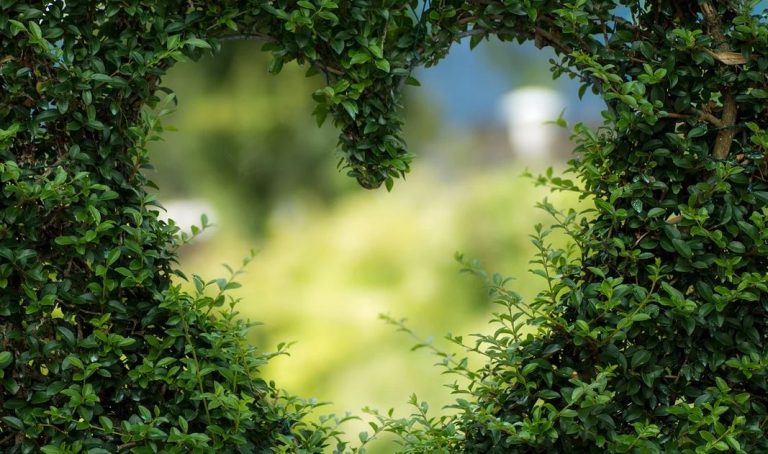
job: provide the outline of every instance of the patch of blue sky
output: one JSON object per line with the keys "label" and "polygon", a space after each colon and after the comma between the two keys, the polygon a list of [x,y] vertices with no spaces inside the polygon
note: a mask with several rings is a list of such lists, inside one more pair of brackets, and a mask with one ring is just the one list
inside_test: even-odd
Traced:
{"label": "patch of blue sky", "polygon": [[419,70],[416,77],[423,82],[424,89],[440,107],[447,127],[503,126],[504,122],[500,103],[503,96],[513,90],[527,86],[543,86],[560,92],[566,103],[564,118],[570,122],[597,119],[604,105],[600,99],[588,90],[582,101],[578,96],[580,83],[565,76],[553,81],[549,69],[551,64],[547,61],[555,55],[551,50],[538,50],[530,43],[521,45],[514,43],[484,42],[472,51],[467,39],[458,44],[454,45],[447,57],[437,66]]}
{"label": "patch of blue sky", "polygon": [[[469,49],[469,40],[465,39],[459,44],[454,45],[447,57],[438,66],[419,70],[415,76],[423,82],[424,89],[441,107],[447,127],[457,126],[472,127],[491,124],[501,126],[503,119],[498,105],[502,96],[508,92],[526,85],[541,85],[556,89],[562,94],[567,104],[564,117],[570,122],[597,119],[604,106],[603,102],[588,89],[583,101],[577,95],[580,83],[564,76],[553,82],[548,77],[549,64],[547,60],[553,56],[551,51],[535,49],[530,43],[521,46],[515,43],[503,43],[510,50],[507,55],[502,52],[488,53],[490,47],[502,44],[484,42],[474,50]],[[753,5],[753,14],[767,14],[768,0],[760,0]],[[617,6],[616,15],[631,21],[632,17],[628,8],[624,6]],[[524,77],[524,73],[540,73],[539,79],[532,83],[531,77]],[[500,60],[516,60],[511,64]]]}

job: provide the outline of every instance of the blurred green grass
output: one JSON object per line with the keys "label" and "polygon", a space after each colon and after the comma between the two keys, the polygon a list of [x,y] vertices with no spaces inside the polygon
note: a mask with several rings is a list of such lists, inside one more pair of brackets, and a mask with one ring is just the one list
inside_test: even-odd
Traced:
{"label": "blurred green grass", "polygon": [[[244,317],[265,323],[253,329],[251,341],[262,349],[272,349],[278,342],[295,342],[288,357],[278,357],[264,369],[264,375],[292,393],[331,402],[324,410],[342,415],[347,410],[359,415],[364,405],[383,410],[394,407],[397,414],[405,415],[409,395],[413,392],[436,408],[450,402],[449,390],[441,386],[455,379],[443,376],[426,350],[410,351],[415,341],[379,319],[379,313],[408,319],[408,326],[424,337],[433,337],[441,348],[452,349],[442,338],[446,333],[465,334],[488,331],[487,321],[493,309],[478,278],[460,272],[460,266],[454,259],[455,250],[479,260],[486,269],[516,278],[510,287],[528,299],[540,289],[542,282],[526,271],[535,251],[528,238],[535,223],[549,223],[548,214],[533,207],[548,194],[545,189],[534,189],[531,180],[521,177],[522,168],[510,167],[448,183],[439,181],[426,169],[417,169],[415,174],[391,193],[356,191],[338,200],[330,209],[306,207],[275,213],[268,222],[265,236],[235,295],[243,299],[238,308]],[[196,246],[183,255],[182,270],[211,278],[223,272],[218,263],[237,263],[253,241],[224,219],[210,242]],[[574,206],[575,198],[565,194],[550,194],[549,198],[558,206]],[[366,428],[363,422],[347,424],[346,432],[353,435]],[[380,453],[392,448],[382,443]]]}
{"label": "blurred green grass", "polygon": [[[203,199],[213,204],[218,224],[206,238],[182,248],[180,270],[209,279],[228,274],[220,264],[238,265],[251,248],[259,252],[239,281],[243,286],[233,293],[242,300],[238,308],[243,317],[264,323],[253,328],[249,340],[260,349],[270,351],[283,342],[293,342],[289,356],[276,357],[263,371],[264,376],[292,394],[329,402],[322,410],[339,414],[350,412],[365,417],[360,410],[367,406],[404,416],[410,412],[407,402],[413,392],[437,411],[452,400],[446,385],[456,378],[442,375],[436,359],[426,350],[410,351],[416,341],[379,319],[380,313],[407,320],[408,327],[443,350],[456,351],[443,337],[449,333],[462,335],[493,330],[486,322],[494,308],[478,278],[461,272],[454,253],[479,260],[484,269],[515,278],[510,287],[526,298],[534,296],[544,283],[526,271],[536,251],[528,239],[536,223],[549,223],[548,214],[533,207],[547,195],[557,207],[571,207],[577,201],[569,194],[551,194],[521,176],[524,168],[514,165],[497,134],[452,128],[438,133],[440,118],[429,99],[408,94],[406,139],[418,155],[407,181],[398,181],[392,192],[363,190],[335,167],[333,128],[317,129],[311,116],[311,92],[322,80],[304,78],[303,69],[288,64],[278,79],[265,73],[268,58],[249,42],[226,47],[220,56],[176,67],[164,82],[178,93],[179,110],[167,120],[179,131],[169,133],[153,150],[160,200],[179,198]],[[346,439],[353,441],[368,424],[358,421],[345,424]],[[371,454],[396,451],[389,439],[371,443]]]}

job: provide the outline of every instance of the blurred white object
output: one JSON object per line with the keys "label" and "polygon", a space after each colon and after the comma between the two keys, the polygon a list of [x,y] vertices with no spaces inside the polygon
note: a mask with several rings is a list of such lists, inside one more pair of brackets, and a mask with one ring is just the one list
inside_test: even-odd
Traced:
{"label": "blurred white object", "polygon": [[552,122],[556,120],[567,104],[562,96],[555,90],[538,87],[525,87],[512,91],[502,97],[501,104],[501,109],[507,124],[510,145],[514,154],[524,158],[543,159],[550,158],[561,133],[558,126],[547,122]]}
{"label": "blurred white object", "polygon": [[[185,232],[191,234],[192,226],[202,227],[201,217],[204,213],[207,216],[209,225],[216,223],[216,214],[212,205],[207,201],[200,199],[188,199],[184,200],[174,200],[163,202],[162,205],[166,211],[160,210],[160,219],[167,221],[171,218],[179,228],[181,232]],[[205,240],[209,238],[212,232],[210,228],[201,234],[196,240]]]}

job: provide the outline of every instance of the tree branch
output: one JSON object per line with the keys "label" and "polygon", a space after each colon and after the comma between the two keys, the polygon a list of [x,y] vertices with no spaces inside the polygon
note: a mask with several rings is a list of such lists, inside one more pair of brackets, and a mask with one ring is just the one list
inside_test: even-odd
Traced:
{"label": "tree branch", "polygon": [[708,27],[710,33],[715,40],[715,44],[723,51],[729,51],[731,50],[728,45],[724,34],[722,30],[722,24],[716,9],[709,0],[705,0],[700,2],[701,9]]}
{"label": "tree branch", "polygon": [[668,112],[666,117],[676,119],[690,119],[691,117],[695,117],[699,120],[705,121],[709,123],[718,128],[722,128],[726,127],[723,121],[712,114],[708,112],[696,109],[690,109],[694,114],[686,114],[674,113]]}
{"label": "tree branch", "polygon": [[[723,98],[723,113],[722,113],[720,130],[716,138],[712,154],[713,157],[718,160],[723,160],[728,157],[733,140],[737,132],[735,126],[737,119],[737,106],[733,96],[728,88],[723,88],[722,92]],[[722,53],[731,53],[732,51],[723,32],[722,23],[716,9],[709,0],[704,0],[700,2],[700,6],[711,35],[714,39],[718,49]]]}
{"label": "tree branch", "polygon": [[726,91],[723,98],[722,128],[716,137],[715,146],[713,152],[713,157],[719,160],[723,160],[727,158],[733,141],[738,131],[735,126],[737,118],[737,109],[735,100],[731,93]]}

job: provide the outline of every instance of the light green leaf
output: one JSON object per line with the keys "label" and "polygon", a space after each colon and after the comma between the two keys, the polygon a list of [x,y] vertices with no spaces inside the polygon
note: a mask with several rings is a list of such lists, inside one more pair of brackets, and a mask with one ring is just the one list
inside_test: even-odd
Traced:
{"label": "light green leaf", "polygon": [[190,38],[186,39],[185,44],[197,48],[211,49],[211,45],[206,41],[202,39],[196,38],[192,37],[194,38]]}

